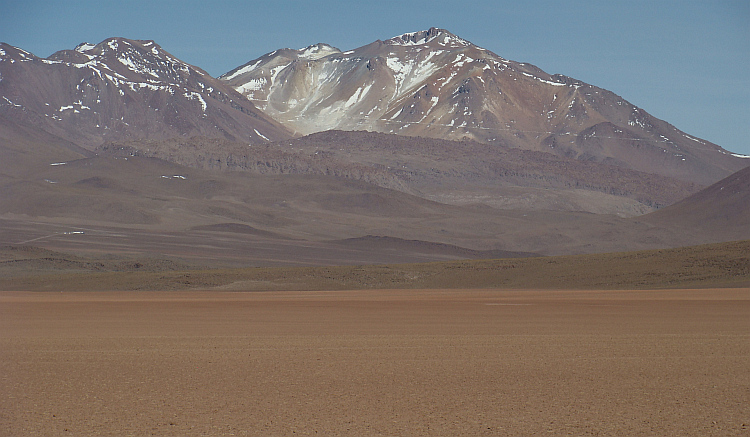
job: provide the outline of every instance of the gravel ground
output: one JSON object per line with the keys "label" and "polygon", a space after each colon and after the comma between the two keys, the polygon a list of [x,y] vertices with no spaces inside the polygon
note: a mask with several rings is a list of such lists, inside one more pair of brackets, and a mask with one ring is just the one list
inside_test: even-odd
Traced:
{"label": "gravel ground", "polygon": [[49,293],[0,292],[0,436],[115,435],[238,435],[639,435],[726,436],[750,434],[750,288],[646,291],[575,291],[393,290],[322,292],[163,292]]}

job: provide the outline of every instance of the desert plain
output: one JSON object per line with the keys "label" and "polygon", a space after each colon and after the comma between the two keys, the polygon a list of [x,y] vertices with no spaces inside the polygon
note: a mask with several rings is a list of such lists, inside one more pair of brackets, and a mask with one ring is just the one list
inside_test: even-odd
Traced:
{"label": "desert plain", "polygon": [[[747,157],[685,133],[609,91],[523,63],[506,60],[443,29],[433,28],[342,52],[329,46],[310,59],[308,51],[276,50],[217,79],[167,53],[156,42],[116,38],[57,52],[45,59],[0,42],[0,378],[0,436],[431,435],[638,435],[725,436],[750,434],[750,173]],[[296,88],[302,75],[316,71],[307,104]]]}
{"label": "desert plain", "polygon": [[750,434],[750,288],[702,288],[653,290],[560,290],[438,289],[240,292],[230,291],[0,292],[0,436],[129,435],[632,435],[732,436]]}

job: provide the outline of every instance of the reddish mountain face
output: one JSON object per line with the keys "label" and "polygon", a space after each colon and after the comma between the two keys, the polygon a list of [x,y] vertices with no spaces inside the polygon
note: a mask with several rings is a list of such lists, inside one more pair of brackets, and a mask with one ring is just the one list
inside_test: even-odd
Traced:
{"label": "reddish mountain face", "polygon": [[552,153],[581,160],[601,162],[705,185],[712,183],[750,164],[749,160],[733,155],[715,144],[691,136],[652,116],[613,93],[565,76],[548,74],[533,65],[507,60],[441,29],[432,28],[426,31],[410,33],[344,52],[322,43],[299,50],[283,49],[265,55],[221,76],[221,80],[246,96],[267,114],[301,135],[331,129],[372,131],[455,140],[466,139]]}
{"label": "reddish mountain face", "polygon": [[153,42],[111,38],[96,45],[82,44],[72,50],[60,51],[45,59],[6,44],[0,44],[0,117],[7,123],[15,123],[43,130],[91,150],[106,141],[129,139],[154,139],[201,135],[254,143],[289,138],[287,130],[255,108],[246,98],[200,69],[178,60]]}

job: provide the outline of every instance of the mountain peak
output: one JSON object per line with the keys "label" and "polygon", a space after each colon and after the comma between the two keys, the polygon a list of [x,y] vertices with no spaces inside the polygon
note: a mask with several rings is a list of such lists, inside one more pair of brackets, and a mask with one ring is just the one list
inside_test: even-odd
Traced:
{"label": "mountain peak", "polygon": [[[489,144],[508,144],[515,147],[589,160],[597,160],[647,172],[655,172],[697,183],[706,183],[748,164],[728,155],[704,160],[701,154],[724,152],[716,145],[686,137],[679,131],[610,92],[564,76],[553,76],[530,64],[508,61],[443,29],[434,28],[405,34],[330,56],[322,56],[330,47],[318,45],[302,50],[282,49],[251,62],[220,78],[254,103],[261,110],[297,133],[307,134],[324,130],[367,130],[406,135],[460,140],[466,138]],[[299,62],[301,53],[315,54],[316,59]],[[637,155],[629,151],[634,143],[645,151]]]}
{"label": "mountain peak", "polygon": [[328,44],[322,43],[317,43],[304,48],[298,50],[298,55],[299,59],[310,60],[314,60],[322,58],[329,55],[342,52],[338,49]]}
{"label": "mountain peak", "polygon": [[392,45],[409,46],[422,45],[435,41],[440,45],[455,46],[467,46],[472,44],[460,38],[448,31],[440,28],[432,27],[431,29],[415,32],[402,34],[385,41],[387,44]]}
{"label": "mountain peak", "polygon": [[88,43],[89,42],[82,42],[75,47],[74,50],[81,53],[84,53],[93,49],[97,46],[96,45]]}
{"label": "mountain peak", "polygon": [[136,40],[119,37],[113,37],[105,40],[95,46],[87,43],[83,43],[78,45],[75,50],[81,52],[91,50],[95,48],[99,48],[103,51],[110,51],[118,53],[126,51],[133,50],[148,52],[149,51],[154,55],[159,54],[161,47],[152,40]]}
{"label": "mountain peak", "polygon": [[72,49],[60,50],[45,59],[0,44],[0,118],[5,118],[12,108],[14,120],[23,123],[31,121],[36,128],[52,133],[90,150],[106,142],[124,139],[162,138],[174,136],[201,135],[209,137],[233,138],[245,142],[260,143],[289,137],[285,129],[262,114],[248,101],[231,88],[208,75],[202,70],[175,58],[153,41],[114,37],[95,44],[84,42]]}

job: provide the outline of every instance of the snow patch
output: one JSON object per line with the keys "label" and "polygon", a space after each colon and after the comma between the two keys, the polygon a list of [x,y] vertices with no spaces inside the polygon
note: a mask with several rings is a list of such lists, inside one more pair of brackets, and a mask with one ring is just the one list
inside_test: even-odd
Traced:
{"label": "snow patch", "polygon": [[691,140],[699,143],[705,145],[706,143],[696,138],[686,134],[683,134],[685,137]]}
{"label": "snow patch", "polygon": [[531,78],[540,82],[554,86],[565,86],[566,84],[564,83],[554,82],[542,79],[538,77],[528,73],[524,72],[522,72],[523,75]]}
{"label": "snow patch", "polygon": [[265,136],[256,129],[254,129],[255,133],[262,138],[269,142],[270,142],[270,139]]}
{"label": "snow patch", "polygon": [[96,46],[92,44],[85,42],[84,42],[75,47],[75,51],[82,53],[94,49]]}
{"label": "snow patch", "polygon": [[246,94],[251,91],[262,90],[267,83],[266,77],[257,78],[251,79],[246,83],[236,88],[236,90],[242,94]]}
{"label": "snow patch", "polygon": [[368,93],[371,88],[373,84],[371,83],[364,87],[360,87],[356,92],[352,94],[343,107],[348,108],[353,106],[361,100]]}
{"label": "snow patch", "polygon": [[285,69],[288,65],[283,65],[272,68],[270,71],[271,73],[270,81],[271,83],[271,87],[273,87],[275,83],[277,77],[281,71]]}
{"label": "snow patch", "polygon": [[298,49],[298,58],[305,60],[316,60],[327,56],[336,53],[340,53],[340,51],[333,47],[326,44],[315,44],[302,49]]}
{"label": "snow patch", "polygon": [[738,158],[749,159],[750,159],[750,156],[741,154],[730,153],[730,155]]}
{"label": "snow patch", "polygon": [[3,96],[3,99],[9,103],[11,105],[16,107],[23,108],[23,106],[15,103],[9,99],[7,97]]}
{"label": "snow patch", "polygon": [[121,63],[132,71],[141,74],[147,74],[152,76],[159,79],[159,75],[142,64],[144,63],[138,63],[134,62],[131,58],[124,55],[122,55],[117,58],[120,63]]}
{"label": "snow patch", "polygon": [[435,107],[439,101],[439,97],[437,96],[432,96],[430,100],[431,104],[430,108],[425,112],[423,116],[419,121],[418,123],[422,123],[427,117]]}
{"label": "snow patch", "polygon": [[196,92],[185,92],[184,95],[187,98],[191,100],[197,99],[200,103],[202,107],[203,112],[205,113],[207,109],[207,104],[205,100],[203,99],[202,95]]}
{"label": "snow patch", "polygon": [[458,68],[463,67],[465,64],[470,63],[475,61],[475,60],[461,53],[457,55],[456,59],[454,62],[454,66]]}
{"label": "snow patch", "polygon": [[[428,32],[423,31],[421,32],[405,33],[401,35],[394,37],[388,41],[394,45],[407,46],[413,46],[425,44],[435,39],[439,35],[428,36]],[[420,34],[424,34],[424,36],[419,36]]]}
{"label": "snow patch", "polygon": [[251,72],[257,68],[262,61],[262,59],[258,59],[255,63],[246,65],[230,75],[226,76],[222,76],[219,78],[228,81],[234,78],[243,74]]}
{"label": "snow patch", "polygon": [[83,105],[81,100],[78,101],[73,103],[73,105],[77,105],[82,109],[90,110],[91,108],[85,105]]}
{"label": "snow patch", "polygon": [[449,33],[447,31],[440,29],[432,28],[431,30],[408,33],[403,34],[392,38],[385,42],[391,45],[402,46],[406,47],[423,45],[435,40],[441,45],[446,46],[470,46],[469,42]]}
{"label": "snow patch", "polygon": [[404,62],[396,56],[389,56],[386,60],[386,65],[393,71],[396,84],[396,95],[398,96],[401,91],[406,91],[417,85],[419,85],[436,71],[438,70],[437,65],[429,61],[430,57],[421,62],[410,60]]}

